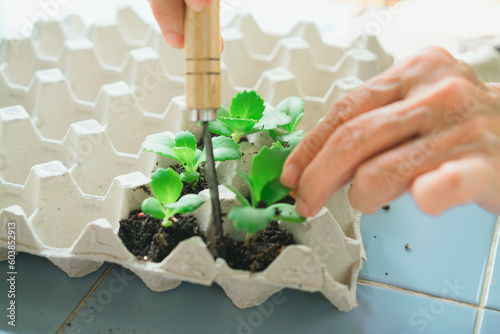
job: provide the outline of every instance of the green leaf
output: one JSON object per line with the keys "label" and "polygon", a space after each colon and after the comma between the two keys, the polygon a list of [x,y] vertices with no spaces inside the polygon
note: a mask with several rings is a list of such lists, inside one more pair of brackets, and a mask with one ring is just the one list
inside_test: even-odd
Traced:
{"label": "green leaf", "polygon": [[202,151],[198,149],[196,150],[194,159],[193,160],[194,165],[193,169],[196,170],[197,170],[200,165],[204,162],[205,162],[207,158],[206,155],[206,148],[204,148],[203,151]]}
{"label": "green leaf", "polygon": [[[283,149],[276,146],[270,148],[265,145],[258,154],[253,158],[250,176],[253,185],[255,198],[257,202],[261,200],[263,196],[263,192],[265,185],[276,179],[279,179],[282,171],[283,165],[291,150],[289,149]],[[274,194],[265,194],[266,198],[272,198],[277,196]],[[274,189],[266,189],[266,191],[271,191]]]}
{"label": "green leaf", "polygon": [[166,216],[166,212],[159,200],[153,197],[151,197],[144,200],[141,206],[141,211],[153,217],[158,219],[162,219]]}
{"label": "green leaf", "polygon": [[303,100],[299,97],[295,96],[291,96],[286,98],[279,102],[274,111],[282,112],[291,117],[291,122],[283,127],[289,132],[295,132],[298,125],[304,114],[304,104]]}
{"label": "green leaf", "polygon": [[277,142],[272,143],[271,147],[277,147],[281,149],[284,149],[285,148],[281,142],[279,141],[275,141]]}
{"label": "green leaf", "polygon": [[237,94],[232,100],[230,108],[230,118],[250,119],[257,120],[257,121],[261,118],[265,108],[263,99],[254,91],[246,92],[248,91],[244,91]]}
{"label": "green leaf", "polygon": [[233,130],[230,133],[239,132],[243,134],[253,128],[258,121],[257,120],[249,119],[232,118],[228,117],[222,117],[218,119]]}
{"label": "green leaf", "polygon": [[180,131],[175,137],[175,147],[179,148],[182,147],[188,148],[192,150],[192,151],[196,151],[197,147],[197,144],[195,136],[190,132],[188,131]]}
{"label": "green leaf", "polygon": [[220,161],[235,160],[240,158],[243,156],[239,150],[239,145],[230,138],[220,136],[222,137],[216,137],[212,138],[213,151],[214,155],[214,161]]}
{"label": "green leaf", "polygon": [[284,126],[290,123],[292,119],[284,113],[279,111],[267,111],[263,113],[263,117],[260,119],[258,123],[254,125],[253,129],[258,131],[262,131],[271,130],[276,128],[280,126]]}
{"label": "green leaf", "polygon": [[178,160],[178,157],[173,153],[172,149],[175,146],[175,142],[171,134],[167,132],[155,134],[146,137],[145,141],[141,145],[141,149],[146,151],[150,151],[161,155]]}
{"label": "green leaf", "polygon": [[180,176],[171,168],[166,169],[162,168],[158,168],[151,176],[151,186],[153,194],[161,203],[168,204],[176,202],[180,195],[182,190],[183,186]]}
{"label": "green leaf", "polygon": [[196,172],[184,172],[180,174],[181,180],[186,183],[192,182],[198,180],[200,176],[200,173]]}
{"label": "green leaf", "polygon": [[230,112],[223,106],[221,106],[217,111],[217,119],[214,121],[209,122],[209,131],[216,134],[229,137],[232,133],[232,129],[221,121],[220,121],[219,117],[230,117]]}
{"label": "green leaf", "polygon": [[216,112],[218,118],[221,117],[230,117],[230,112],[226,107],[222,106]]}
{"label": "green leaf", "polygon": [[275,136],[273,139],[280,142],[285,143],[286,143],[291,150],[293,150],[300,142],[303,138],[304,138],[305,134],[304,130],[298,130],[287,134]]}
{"label": "green leaf", "polygon": [[168,132],[163,132],[161,133],[153,134],[146,137],[145,142],[153,142],[170,147],[171,148],[175,147],[175,141],[173,136],[172,133]]}
{"label": "green leaf", "polygon": [[264,186],[262,190],[261,200],[265,201],[269,205],[273,204],[286,197],[290,193],[290,189],[282,185],[278,178],[271,181]]}
{"label": "green leaf", "polygon": [[274,215],[274,210],[263,209],[259,209],[251,207],[245,206],[234,206],[229,213],[229,219],[233,222],[234,226],[237,230],[241,230],[247,233],[252,234],[256,232],[264,229],[269,222],[273,219]]}
{"label": "green leaf", "polygon": [[268,207],[267,210],[272,211],[274,215],[273,219],[287,222],[296,223],[301,223],[307,220],[306,218],[299,215],[296,211],[295,207],[291,204],[279,203]]}
{"label": "green leaf", "polygon": [[179,159],[183,162],[185,162],[183,164],[186,169],[186,171],[193,171],[193,161],[195,157],[195,151],[189,148],[184,147],[176,148],[173,148],[173,151]]}
{"label": "green leaf", "polygon": [[238,170],[237,172],[238,174],[247,185],[249,188],[249,189],[251,196],[252,206],[256,207],[257,206],[259,201],[255,196],[254,188],[253,183],[249,176],[245,173],[242,171]]}
{"label": "green leaf", "polygon": [[237,198],[240,202],[242,206],[251,206],[247,199],[234,187],[228,184],[222,184],[225,186],[235,194]]}
{"label": "green leaf", "polygon": [[214,121],[209,122],[209,131],[212,133],[217,134],[228,137],[232,135],[232,130],[229,126],[224,123],[219,119],[217,119]]}
{"label": "green leaf", "polygon": [[166,205],[166,209],[173,210],[172,215],[179,213],[186,213],[194,210],[201,206],[204,202],[204,200],[201,196],[193,194],[188,194],[181,197],[177,202]]}

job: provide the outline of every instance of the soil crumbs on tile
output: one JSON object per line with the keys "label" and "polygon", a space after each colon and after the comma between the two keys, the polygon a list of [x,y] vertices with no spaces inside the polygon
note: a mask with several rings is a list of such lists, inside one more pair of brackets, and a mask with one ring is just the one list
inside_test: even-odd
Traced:
{"label": "soil crumbs on tile", "polygon": [[128,218],[120,220],[120,228],[118,234],[122,241],[130,252],[140,259],[155,262],[161,262],[180,242],[193,236],[200,236],[205,242],[205,236],[199,227],[194,216],[187,214],[178,214],[173,217],[178,221],[166,228],[162,226],[162,220],[154,218],[146,214],[140,215],[140,209],[132,212]]}
{"label": "soil crumbs on tile", "polygon": [[236,241],[226,236],[223,243],[223,248],[224,258],[230,267],[234,269],[248,270],[252,272],[257,272],[262,271],[267,268],[270,264],[284,249],[288,245],[296,244],[294,237],[290,232],[280,227],[276,221],[272,221],[263,231],[257,233],[252,239],[248,248],[244,245],[244,241]]}

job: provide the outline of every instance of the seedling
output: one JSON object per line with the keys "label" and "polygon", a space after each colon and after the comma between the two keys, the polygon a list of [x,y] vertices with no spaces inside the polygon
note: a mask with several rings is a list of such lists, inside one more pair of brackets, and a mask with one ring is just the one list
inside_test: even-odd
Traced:
{"label": "seedling", "polygon": [[292,96],[293,97],[288,97],[279,102],[276,107],[275,112],[283,113],[291,118],[290,122],[274,129],[270,130],[269,133],[273,140],[281,142],[292,149],[301,141],[305,134],[303,130],[297,130],[297,127],[304,114],[304,102],[300,97]]}
{"label": "seedling", "polygon": [[158,168],[151,176],[151,187],[154,197],[150,197],[143,201],[141,208],[143,212],[148,214],[157,219],[163,219],[162,225],[165,227],[172,225],[171,217],[178,213],[187,213],[199,207],[204,203],[204,199],[200,195],[188,194],[183,196],[179,199],[183,186],[180,176],[171,168],[166,169],[162,168]]}
{"label": "seedling", "polygon": [[[203,150],[197,149],[197,144],[195,136],[191,132],[185,131],[181,131],[174,138],[169,132],[165,132],[151,135],[147,137],[140,147],[144,150],[150,151],[173,159],[177,161],[187,170],[181,174],[181,180],[185,182],[197,182],[200,175],[198,171],[198,167],[207,160],[206,156],[205,147]],[[212,138],[214,161],[221,161],[232,160],[241,158],[242,154],[239,150],[239,145],[229,138],[223,136]]]}
{"label": "seedling", "polygon": [[222,106],[217,112],[217,120],[209,123],[209,130],[213,133],[219,134],[227,137],[232,136],[234,141],[238,143],[243,135],[248,135],[260,131],[267,131],[291,122],[291,117],[282,112],[276,111],[265,111],[264,100],[254,91],[244,91],[237,94],[232,100],[229,110]]}
{"label": "seedling", "polygon": [[241,204],[240,206],[234,206],[229,213],[229,217],[237,230],[245,231],[247,235],[245,244],[248,246],[252,235],[256,232],[264,229],[271,220],[280,220],[295,223],[305,222],[305,218],[300,216],[296,211],[293,205],[281,203],[274,204],[287,196],[290,190],[282,185],[279,180],[284,163],[291,150],[283,148],[280,144],[270,147],[264,146],[258,154],[253,158],[250,175],[240,171],[237,171],[249,188],[251,196],[250,202],[236,189],[233,186],[225,185],[235,193]]}

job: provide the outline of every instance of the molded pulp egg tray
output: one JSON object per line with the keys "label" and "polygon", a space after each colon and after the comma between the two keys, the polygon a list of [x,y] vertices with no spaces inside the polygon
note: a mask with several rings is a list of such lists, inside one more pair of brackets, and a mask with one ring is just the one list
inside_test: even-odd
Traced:
{"label": "molded pulp egg tray", "polygon": [[[285,288],[322,292],[339,310],[347,311],[356,306],[356,281],[365,256],[359,229],[360,215],[350,206],[346,188],[339,191],[319,214],[303,224],[280,224],[294,234],[297,244],[287,247],[264,272],[252,273],[231,269],[223,259],[214,259],[201,238],[193,237],[180,243],[160,264],[138,260],[124,246],[118,236],[119,220],[125,218],[149,196],[149,175],[158,166],[167,167],[173,162],[149,152],[140,151],[140,144],[147,135],[164,131],[176,132],[188,129],[200,137],[200,126],[192,122],[184,107],[184,52],[168,47],[158,29],[145,23],[128,7],[119,11],[116,21],[95,23],[88,29],[77,16],[69,16],[64,20],[36,24],[31,38],[7,38],[2,41],[0,51],[0,259],[7,259],[8,229],[10,221],[16,224],[16,250],[46,257],[70,276],[79,277],[95,271],[105,262],[117,263],[138,275],[151,290],[162,291],[174,288],[184,281],[207,285],[218,283],[237,307],[258,306],[274,293]],[[222,61],[222,101],[227,107],[235,93],[245,89],[254,89],[265,99],[268,109],[287,96],[301,96],[305,102],[305,115],[300,127],[309,131],[338,99],[365,80],[390,66],[392,58],[385,54],[374,37],[360,36],[349,48],[324,44],[316,27],[309,23],[299,23],[285,37],[263,33],[250,15],[240,14],[223,31],[225,46]],[[240,148],[245,154],[243,160],[217,163],[219,181],[241,187],[241,180],[235,176],[237,168],[248,172],[252,157],[268,138],[261,134],[251,139],[256,146],[244,142]],[[199,193],[208,200],[194,214],[209,237],[212,224],[208,190]],[[225,186],[219,186],[224,214],[238,200]],[[223,229],[237,239],[244,238],[225,220]]]}

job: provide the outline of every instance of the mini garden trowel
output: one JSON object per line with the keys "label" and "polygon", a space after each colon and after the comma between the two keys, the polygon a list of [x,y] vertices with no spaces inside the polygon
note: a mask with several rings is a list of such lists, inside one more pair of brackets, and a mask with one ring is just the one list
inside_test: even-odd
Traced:
{"label": "mini garden trowel", "polygon": [[186,75],[185,92],[187,109],[194,111],[195,121],[203,122],[203,138],[206,149],[207,159],[207,175],[211,196],[216,247],[211,249],[215,251],[219,248],[216,246],[221,244],[223,235],[222,231],[221,208],[219,197],[217,177],[215,167],[211,137],[208,127],[208,122],[216,120],[216,113],[220,106],[221,102],[220,59],[221,48],[220,27],[219,0],[215,0],[207,10],[199,12],[192,10],[186,5],[185,18],[185,45]]}

